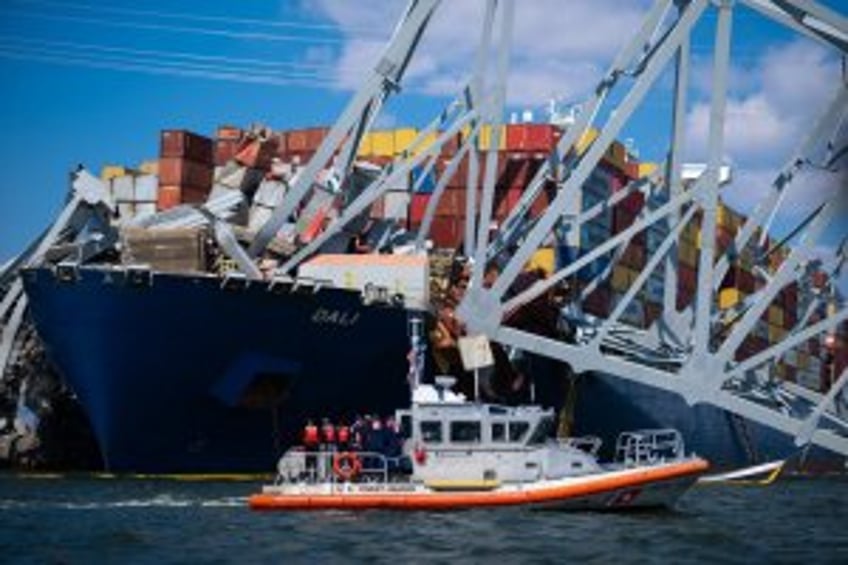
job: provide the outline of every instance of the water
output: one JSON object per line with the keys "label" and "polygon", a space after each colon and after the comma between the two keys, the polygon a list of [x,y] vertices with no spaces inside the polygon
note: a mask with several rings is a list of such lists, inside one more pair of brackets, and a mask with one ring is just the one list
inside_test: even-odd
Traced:
{"label": "water", "polygon": [[247,509],[244,498],[259,487],[255,483],[74,479],[27,479],[0,475],[0,563],[216,563],[238,562],[335,563],[369,562],[388,563],[569,563],[700,563],[704,561],[730,563],[848,563],[848,479],[785,480],[768,487],[704,486],[689,492],[675,510],[625,514],[536,512],[524,508],[435,513],[404,513],[387,511],[302,513],[254,513]]}

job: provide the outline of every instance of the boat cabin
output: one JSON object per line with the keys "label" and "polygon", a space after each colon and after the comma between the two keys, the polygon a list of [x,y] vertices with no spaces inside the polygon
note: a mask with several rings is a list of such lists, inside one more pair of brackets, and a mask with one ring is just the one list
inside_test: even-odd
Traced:
{"label": "boat cabin", "polygon": [[556,476],[581,474],[596,471],[599,465],[591,454],[576,448],[551,449],[556,422],[554,411],[536,406],[511,407],[499,405],[468,402],[463,395],[452,392],[453,379],[449,377],[437,377],[435,385],[421,385],[414,390],[412,408],[397,413],[406,442],[406,451],[412,462],[414,479],[426,481],[485,481],[493,483],[536,480]]}

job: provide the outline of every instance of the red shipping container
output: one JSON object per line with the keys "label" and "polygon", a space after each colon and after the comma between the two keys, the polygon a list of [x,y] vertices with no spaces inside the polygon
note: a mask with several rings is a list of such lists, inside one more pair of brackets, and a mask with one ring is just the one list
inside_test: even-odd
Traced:
{"label": "red shipping container", "polygon": [[506,150],[513,152],[533,152],[548,153],[552,151],[561,136],[561,130],[553,125],[547,124],[510,124],[506,126]]}
{"label": "red shipping container", "polygon": [[630,227],[635,221],[637,215],[638,214],[627,210],[618,204],[613,210],[613,233],[617,234]]}
{"label": "red shipping container", "polygon": [[644,207],[645,197],[642,192],[637,191],[632,193],[622,200],[617,206],[634,216],[639,214]]}
{"label": "red shipping container", "polygon": [[215,149],[215,164],[218,166],[222,166],[234,158],[238,148],[238,141],[231,139],[220,139],[216,142]]}
{"label": "red shipping container", "polygon": [[455,248],[462,242],[464,235],[464,218],[435,216],[432,223],[429,236],[432,240],[435,247],[442,248]]}
{"label": "red shipping container", "polygon": [[467,193],[465,189],[447,188],[442,194],[438,202],[435,215],[449,217],[464,217],[465,213]]}
{"label": "red shipping container", "polygon": [[208,191],[212,185],[214,169],[212,164],[200,163],[180,158],[160,158],[159,163],[159,175],[160,183],[164,185],[174,185],[191,186],[200,189],[204,189]]}
{"label": "red shipping container", "polygon": [[321,144],[329,131],[329,128],[308,128],[306,129],[294,130],[286,132],[285,135],[287,142],[287,150],[293,152],[315,152]]}
{"label": "red shipping container", "polygon": [[423,218],[425,211],[430,199],[430,194],[426,194],[416,193],[411,196],[409,215],[410,221],[413,226],[418,226]]}
{"label": "red shipping container", "polygon": [[210,191],[209,190],[196,187],[176,185],[160,185],[157,197],[157,210],[162,211],[170,209],[181,204],[194,204],[206,202]]}
{"label": "red shipping container", "polygon": [[650,303],[650,302],[645,304],[645,310],[646,326],[650,327],[661,317],[662,313],[662,306],[658,304]]}
{"label": "red shipping container", "polygon": [[679,288],[693,292],[697,285],[697,273],[696,269],[683,264],[678,264],[678,284]]}
{"label": "red shipping container", "polygon": [[228,125],[222,125],[218,127],[216,134],[218,140],[223,140],[238,141],[242,137],[243,133],[242,129],[234,126]]}
{"label": "red shipping container", "polygon": [[182,158],[201,163],[211,164],[213,161],[213,147],[212,140],[206,137],[184,130],[163,130],[161,133],[160,144],[160,157],[173,158]]}
{"label": "red shipping container", "polygon": [[257,138],[242,141],[235,156],[236,161],[246,167],[265,169],[269,167],[272,159],[277,154],[277,139],[273,138],[263,140]]}
{"label": "red shipping container", "polygon": [[160,185],[157,195],[157,211],[163,211],[168,210],[181,204],[181,196],[182,192],[180,186],[168,185]]}
{"label": "red shipping container", "polygon": [[605,317],[609,315],[610,309],[610,292],[608,288],[604,286],[600,286],[587,296],[582,305],[584,312],[601,317]]}

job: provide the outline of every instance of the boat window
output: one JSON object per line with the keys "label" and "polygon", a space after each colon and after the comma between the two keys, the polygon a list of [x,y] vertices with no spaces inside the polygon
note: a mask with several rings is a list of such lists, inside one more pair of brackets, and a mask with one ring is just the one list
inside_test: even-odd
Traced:
{"label": "boat window", "polygon": [[481,440],[481,429],[479,421],[454,421],[450,423],[450,441],[458,443],[479,443]]}
{"label": "boat window", "polygon": [[422,441],[426,443],[438,443],[442,442],[442,421],[423,421],[421,424],[421,431]]}
{"label": "boat window", "polygon": [[411,415],[407,414],[402,414],[400,420],[400,434],[402,438],[407,439],[412,436],[412,419]]}
{"label": "boat window", "polygon": [[493,415],[500,415],[507,414],[508,410],[504,407],[502,406],[498,406],[492,405],[494,406],[489,406],[489,413]]}
{"label": "boat window", "polygon": [[532,445],[535,444],[542,444],[546,442],[549,437],[551,437],[554,429],[554,422],[553,418],[542,418],[539,422],[532,434],[527,443]]}
{"label": "boat window", "polygon": [[525,421],[516,421],[512,422],[509,422],[509,442],[520,442],[526,435],[530,428],[530,424]]}
{"label": "boat window", "polygon": [[491,424],[491,438],[493,442],[502,442],[506,441],[506,428],[505,423],[501,422],[495,422]]}

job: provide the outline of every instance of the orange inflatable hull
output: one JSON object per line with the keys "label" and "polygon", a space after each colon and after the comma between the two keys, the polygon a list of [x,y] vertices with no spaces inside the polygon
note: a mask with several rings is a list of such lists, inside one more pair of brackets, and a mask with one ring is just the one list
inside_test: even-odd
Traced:
{"label": "orange inflatable hull", "polygon": [[481,491],[445,492],[418,490],[405,492],[388,490],[303,494],[263,492],[249,497],[249,506],[256,510],[323,510],[352,509],[443,510],[482,507],[513,506],[570,507],[578,508],[640,506],[653,502],[652,506],[662,506],[677,499],[708,467],[707,462],[699,458],[679,463],[633,470],[625,473],[613,473],[542,487]]}

